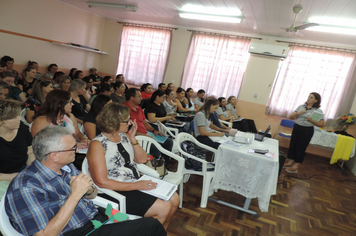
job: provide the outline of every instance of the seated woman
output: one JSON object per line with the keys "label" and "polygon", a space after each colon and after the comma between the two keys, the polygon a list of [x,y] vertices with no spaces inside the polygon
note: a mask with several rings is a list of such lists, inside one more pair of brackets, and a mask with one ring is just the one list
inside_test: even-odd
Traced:
{"label": "seated woman", "polygon": [[22,79],[18,81],[18,82],[17,86],[24,92],[26,93],[26,97],[28,97],[30,93],[31,94],[33,86],[36,80],[35,78],[36,74],[36,69],[33,67],[28,67],[24,69],[22,73]]}
{"label": "seated woman", "polygon": [[58,66],[55,64],[51,64],[47,67],[47,71],[49,71],[44,75],[50,77],[52,80],[53,78],[53,77],[56,71],[58,70]]}
{"label": "seated woman", "polygon": [[92,96],[91,97],[89,101],[89,105],[91,105],[93,101],[96,97],[97,95],[102,94],[106,95],[110,97],[113,92],[113,88],[112,84],[109,84],[106,83],[102,84],[96,92],[97,93]]}
{"label": "seated woman", "polygon": [[80,79],[81,81],[84,77],[84,75],[83,71],[79,70],[77,70],[74,74],[73,78],[74,77],[73,81],[75,79]]}
{"label": "seated woman", "polygon": [[39,71],[39,66],[37,62],[33,61],[28,61],[27,67],[31,67],[35,68],[36,72],[36,74],[35,78],[37,79],[41,77],[42,75]]}
{"label": "seated woman", "polygon": [[0,81],[0,100],[4,100],[7,99],[9,93],[11,89],[9,85],[5,82],[1,80]]}
{"label": "seated woman", "polygon": [[209,98],[201,108],[194,118],[194,132],[197,140],[202,143],[209,146],[217,149],[219,147],[220,143],[212,141],[209,137],[210,136],[220,137],[224,136],[224,132],[217,132],[213,131],[210,127],[211,123],[211,121],[209,117],[211,113],[214,113],[217,109],[219,105],[219,101],[217,99],[213,98]]}
{"label": "seated woman", "polygon": [[[257,129],[253,120],[243,118],[243,120],[235,122],[233,122],[233,128],[235,128],[244,132],[258,133]],[[237,101],[235,96],[230,96],[228,99],[228,105],[227,103],[226,108],[229,112],[230,110],[230,114],[235,117],[240,117],[237,115],[237,111],[235,107]]]}
{"label": "seated woman", "polygon": [[[146,117],[150,123],[156,123],[156,121],[161,121],[159,122],[165,123],[170,120],[175,121],[175,116],[174,114],[168,115],[163,104],[166,98],[166,94],[162,91],[160,90],[156,90],[152,95],[150,101],[146,107],[145,112]],[[190,123],[186,123],[183,127],[179,127],[168,125],[167,126],[178,128],[179,132],[189,132],[190,127]],[[158,128],[157,126],[153,124],[155,129],[159,129]]]}
{"label": "seated woman", "polygon": [[84,82],[86,82],[86,89],[85,96],[84,96],[89,103],[89,101],[92,95],[94,95],[96,92],[96,88],[93,84],[93,76],[85,76],[83,79]]}
{"label": "seated woman", "polygon": [[95,137],[101,133],[101,131],[97,128],[96,123],[96,118],[97,116],[105,105],[112,102],[111,98],[108,96],[103,94],[99,94],[101,95],[96,96],[92,103],[92,105],[89,112],[84,117],[84,121],[83,119],[84,125],[84,129],[86,134],[90,140],[94,139]]}
{"label": "seated woman", "polygon": [[10,181],[21,171],[35,159],[32,149],[32,137],[27,127],[21,121],[21,117],[19,116],[21,109],[21,103],[13,100],[0,100],[0,148],[1,152],[0,159],[0,200],[4,194],[9,183],[1,181]]}
{"label": "seated woman", "polygon": [[142,99],[147,99],[151,97],[153,93],[152,89],[152,85],[150,83],[146,83],[142,85],[140,89],[141,93]]}
{"label": "seated woman", "polygon": [[175,95],[174,91],[170,90],[171,89],[166,89],[165,91],[166,95],[166,99],[164,100],[163,105],[168,115],[169,114],[174,114],[177,110],[177,105],[173,100],[175,96]]}
{"label": "seated woman", "polygon": [[201,90],[198,90],[197,95],[193,100],[194,104],[195,104],[195,108],[198,110],[204,103],[205,102],[203,97],[205,96],[205,91],[203,89],[199,89]]}
{"label": "seated woman", "polygon": [[75,72],[79,69],[75,68],[71,68],[71,69],[68,75],[71,79],[72,81],[74,78],[74,76]]}
{"label": "seated woman", "polygon": [[79,124],[83,124],[83,121],[84,117],[90,109],[90,106],[84,96],[85,96],[86,92],[86,82],[83,82],[85,81],[79,79],[75,79],[71,84],[69,90],[69,91],[71,95],[73,104],[72,111],[73,115],[76,117],[78,125]]}
{"label": "seated woman", "polygon": [[192,88],[188,88],[185,93],[185,98],[184,98],[181,100],[185,103],[185,107],[189,109],[189,111],[196,111],[197,109],[193,101],[194,91]]}
{"label": "seated woman", "polygon": [[233,120],[239,118],[231,114],[231,110],[227,110],[226,106],[227,104],[227,102],[225,98],[223,97],[219,97],[218,99],[220,103],[220,104],[216,112],[218,115],[220,120],[226,121],[232,123],[234,128],[245,132],[248,132],[249,130],[248,124],[246,120],[235,121]]}
{"label": "seated woman", "polygon": [[124,93],[126,88],[124,83],[119,81],[113,83],[113,87],[115,91],[115,92],[110,95],[111,98],[113,102],[118,102],[116,103],[124,104],[126,100]]}
{"label": "seated woman", "polygon": [[61,76],[59,87],[59,89],[66,91],[69,91],[69,88],[71,84],[71,80],[72,81],[70,77],[68,76],[63,76],[62,78]]}
{"label": "seated woman", "polygon": [[11,99],[16,100],[22,102],[26,101],[26,94],[20,89],[16,86],[15,85],[15,78],[13,74],[11,72],[7,71],[4,71],[0,73],[0,78],[10,86],[10,90],[8,95],[8,99]]}
{"label": "seated woman", "polygon": [[33,118],[34,116],[38,111],[41,104],[43,104],[48,93],[53,90],[53,85],[51,81],[52,80],[38,79],[35,83],[29,98],[25,101],[26,114],[25,116],[26,120],[29,124],[33,122]]}
{"label": "seated woman", "polygon": [[101,86],[104,84],[112,84],[114,81],[112,77],[110,76],[105,76],[101,81],[100,87]]}
{"label": "seated woman", "polygon": [[186,106],[183,100],[185,99],[185,90],[183,88],[179,87],[178,89],[177,87],[176,94],[176,99],[172,100],[177,104],[178,111],[181,112],[188,112],[189,110],[189,108],[186,108]]}
{"label": "seated woman", "polygon": [[65,76],[65,73],[61,71],[59,71],[55,72],[55,73],[52,80],[53,82],[54,88],[56,89],[60,87],[60,82],[62,77]]}
{"label": "seated woman", "polygon": [[[145,217],[153,217],[159,220],[166,229],[178,207],[179,203],[179,198],[176,192],[168,202],[167,202],[137,190],[148,190],[156,188],[156,183],[149,181],[135,181],[140,177],[137,168],[136,163],[143,163],[147,162],[147,155],[144,149],[138,143],[135,137],[137,130],[137,126],[136,122],[130,120],[130,113],[128,107],[122,105],[117,103],[111,103],[106,105],[97,117],[97,126],[103,132],[95,138],[90,145],[87,155],[90,174],[95,184],[102,188],[106,188],[114,190],[125,196],[126,200],[127,213]],[[130,125],[132,125],[131,130],[126,134]],[[111,199],[110,197],[104,194],[103,197]]]}

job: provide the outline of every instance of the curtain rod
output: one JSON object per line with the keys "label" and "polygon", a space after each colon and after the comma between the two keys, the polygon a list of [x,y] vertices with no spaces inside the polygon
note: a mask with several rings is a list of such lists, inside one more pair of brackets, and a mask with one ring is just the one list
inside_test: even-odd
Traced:
{"label": "curtain rod", "polygon": [[262,40],[262,38],[253,37],[245,36],[236,35],[224,34],[219,33],[207,32],[203,31],[191,30],[186,30],[190,32],[195,32],[203,34],[212,35],[222,36],[235,37],[242,38],[251,39],[255,39]]}
{"label": "curtain rod", "polygon": [[176,30],[179,28],[166,27],[162,26],[148,25],[141,24],[131,23],[122,22],[118,22],[116,23],[123,24],[125,26],[132,26],[136,27],[151,28],[159,29],[172,30]]}
{"label": "curtain rod", "polygon": [[300,43],[285,41],[276,40],[276,42],[287,43],[289,43],[290,46],[297,46],[306,47],[322,49],[332,51],[348,52],[352,53],[356,53],[356,50],[352,49],[340,48],[339,47],[323,46],[310,44]]}

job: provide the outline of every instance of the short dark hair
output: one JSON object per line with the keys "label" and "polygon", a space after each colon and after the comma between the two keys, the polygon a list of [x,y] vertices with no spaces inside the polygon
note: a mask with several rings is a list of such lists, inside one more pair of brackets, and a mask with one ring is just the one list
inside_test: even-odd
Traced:
{"label": "short dark hair", "polygon": [[110,84],[104,83],[105,84],[101,84],[99,91],[99,93],[104,93],[102,92],[108,91],[108,92],[114,87]]}
{"label": "short dark hair", "polygon": [[90,111],[91,112],[95,114],[99,114],[102,109],[111,99],[109,96],[102,94],[98,94],[94,99],[91,106]]}
{"label": "short dark hair", "polygon": [[185,93],[185,90],[183,88],[179,87],[178,87],[176,91],[176,93],[180,93],[184,91]]}
{"label": "short dark hair", "polygon": [[136,91],[140,91],[139,89],[135,88],[130,88],[126,90],[125,95],[126,101],[129,101],[131,97],[136,97]]}
{"label": "short dark hair", "polygon": [[5,62],[0,60],[0,67],[7,67],[7,66]]}
{"label": "short dark hair", "polygon": [[157,86],[160,88],[165,85],[165,83],[161,83]]}
{"label": "short dark hair", "polygon": [[154,102],[158,95],[159,98],[160,97],[164,96],[165,94],[166,93],[161,90],[156,90],[152,95],[150,99],[151,99],[151,102]]}
{"label": "short dark hair", "polygon": [[3,79],[7,77],[14,77],[13,73],[12,73],[9,71],[4,71],[0,73],[0,78]]}
{"label": "short dark hair", "polygon": [[173,84],[174,85],[173,83],[168,83],[167,87],[171,87],[169,86]]}
{"label": "short dark hair", "polygon": [[33,67],[34,64],[38,64],[38,63],[34,61],[30,61],[29,59],[27,66],[28,67]]}
{"label": "short dark hair", "polygon": [[13,61],[15,60],[11,57],[6,55],[4,56],[0,59],[0,60],[6,63],[9,61]]}
{"label": "short dark hair", "polygon": [[117,80],[120,76],[123,76],[123,74],[118,74],[116,77]]}
{"label": "short dark hair", "polygon": [[140,89],[142,93],[149,85],[152,85],[149,83],[144,83],[141,87]]}
{"label": "short dark hair", "polygon": [[205,93],[205,90],[201,89],[199,90],[198,90],[197,94]]}
{"label": "short dark hair", "polygon": [[174,90],[168,89],[166,89],[165,92],[167,96]]}
{"label": "short dark hair", "polygon": [[226,99],[225,100],[227,99],[224,97],[220,97],[218,99],[220,108],[221,106],[221,104],[222,100]]}
{"label": "short dark hair", "polygon": [[47,67],[47,71],[50,71],[51,68],[55,66],[58,67],[57,64],[53,64],[55,63],[51,64]]}
{"label": "short dark hair", "polygon": [[116,82],[112,84],[114,89],[115,90],[117,90],[123,83],[124,85],[124,82],[118,81],[116,81]]}

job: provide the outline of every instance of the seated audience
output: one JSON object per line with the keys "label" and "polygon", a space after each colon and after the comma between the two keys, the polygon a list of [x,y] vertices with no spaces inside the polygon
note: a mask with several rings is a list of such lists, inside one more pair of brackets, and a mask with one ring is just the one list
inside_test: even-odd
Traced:
{"label": "seated audience", "polygon": [[21,89],[22,91],[26,93],[26,97],[28,97],[30,93],[31,94],[33,86],[36,80],[35,78],[36,74],[36,72],[35,68],[31,67],[28,67],[24,69],[22,73],[22,79],[19,80],[17,84],[17,87]]}
{"label": "seated audience", "polygon": [[97,69],[95,68],[90,68],[89,70],[89,74],[92,78],[93,80],[93,84],[95,85],[99,85],[102,79],[99,75],[98,76]]}
{"label": "seated audience", "polygon": [[59,89],[66,91],[69,91],[69,88],[71,84],[71,80],[72,81],[70,77],[68,76],[63,76],[60,80]]}
{"label": "seated audience", "polygon": [[48,71],[45,75],[51,78],[52,80],[55,73],[58,69],[58,66],[55,64],[51,64],[47,67],[47,71]]}
{"label": "seated audience", "polygon": [[219,116],[219,119],[225,121],[230,122],[232,123],[234,128],[245,132],[248,132],[249,130],[248,124],[246,120],[234,121],[232,120],[239,118],[231,114],[231,110],[227,110],[226,106],[227,104],[226,99],[223,97],[219,97],[218,99],[220,103],[220,104],[216,112]]}
{"label": "seated audience", "polygon": [[114,82],[111,76],[105,76],[101,81],[101,86],[106,83],[107,84],[112,84]]}
{"label": "seated audience", "polygon": [[61,78],[65,76],[65,73],[61,71],[59,71],[55,72],[55,73],[52,80],[53,80],[53,84],[55,89],[59,88],[60,86],[60,84]]}
{"label": "seated audience", "polygon": [[102,84],[96,92],[96,94],[92,95],[89,101],[89,105],[91,105],[93,100],[94,100],[97,95],[102,94],[106,95],[110,97],[114,90],[112,85],[110,84],[105,83],[103,84]]}
{"label": "seated audience", "polygon": [[172,100],[177,104],[178,111],[181,112],[188,112],[189,110],[189,108],[186,108],[186,105],[183,100],[186,98],[185,95],[185,90],[183,88],[179,87],[178,89],[177,87],[176,94],[176,99]]}
{"label": "seated audience", "polygon": [[125,93],[126,91],[128,88],[128,87],[125,82],[125,79],[123,74],[118,74],[116,77],[116,82],[119,82],[117,81],[125,83]]}
{"label": "seated audience", "polygon": [[11,87],[4,81],[0,80],[0,100],[3,100],[7,99],[8,96],[11,89]]}
{"label": "seated audience", "polygon": [[21,109],[21,103],[17,101],[11,100],[0,100],[0,148],[1,152],[0,159],[0,181],[10,181],[21,171],[34,160],[32,149],[32,137],[27,127],[21,121],[21,117],[19,116]]}
{"label": "seated audience", "polygon": [[77,68],[71,68],[71,69],[68,76],[71,78],[72,81],[74,79],[74,75],[77,70]]}
{"label": "seated audience", "polygon": [[31,67],[35,68],[36,72],[36,76],[33,78],[37,79],[41,77],[42,75],[39,71],[38,73],[39,69],[39,66],[37,62],[33,61],[28,61],[27,67]]}
{"label": "seated audience", "polygon": [[217,113],[216,111],[212,113],[211,113],[209,117],[209,118],[211,121],[210,128],[212,128],[214,130],[221,132],[225,132],[225,136],[229,136],[229,133],[231,129],[232,128],[227,126],[221,122],[220,121]]}
{"label": "seated audience", "polygon": [[152,89],[152,85],[150,83],[146,83],[142,85],[140,89],[142,97],[142,99],[147,99],[151,97],[153,93]]}
{"label": "seated audience", "polygon": [[83,79],[83,81],[87,83],[86,86],[86,92],[84,97],[89,101],[92,95],[94,95],[96,92],[96,88],[93,84],[93,76],[85,76]]}
{"label": "seated audience", "polygon": [[13,69],[14,63],[14,59],[12,57],[8,56],[3,56],[0,60],[4,62],[6,65],[7,71],[13,74],[12,78],[13,76],[15,80],[14,82],[16,86],[17,84],[17,83],[21,78],[19,74],[16,70]]}
{"label": "seated audience", "polygon": [[163,105],[167,113],[168,114],[172,114],[176,113],[177,109],[177,103],[173,102],[175,95],[174,91],[170,90],[171,89],[167,89],[165,90],[166,96],[166,98],[164,102],[163,101]]}
{"label": "seated audience", "polygon": [[[257,129],[253,120],[244,118],[243,120],[235,122],[233,122],[233,128],[235,128],[237,129],[245,132],[258,133]],[[237,111],[235,107],[237,101],[235,96],[230,96],[228,99],[228,105],[227,103],[226,108],[229,112],[230,110],[231,115],[235,117],[240,117],[237,115]]]}
{"label": "seated audience", "polygon": [[195,108],[198,110],[204,103],[205,102],[203,97],[205,96],[205,91],[203,89],[199,89],[201,90],[198,90],[197,95],[193,100],[194,104],[195,104]]}
{"label": "seated audience", "polygon": [[189,111],[195,111],[198,109],[195,106],[194,101],[193,103],[194,90],[192,88],[188,88],[185,93],[185,98],[184,98],[181,100],[185,103],[185,107],[189,109]]}
{"label": "seated audience", "polygon": [[1,79],[5,82],[10,86],[10,92],[9,90],[8,98],[22,102],[26,101],[26,94],[20,89],[15,85],[15,79],[12,73],[8,71],[2,71],[0,75]]}
{"label": "seated audience", "polygon": [[163,83],[161,83],[158,85],[158,89],[164,92],[165,92],[166,88],[167,90],[167,85]]}
{"label": "seated audience", "polygon": [[0,73],[7,70],[7,68],[6,63],[0,60]]}
{"label": "seated audience", "polygon": [[[147,131],[151,132],[156,135],[165,136],[164,134],[160,132],[149,124],[146,120],[146,118],[142,109],[139,105],[142,99],[141,93],[140,93],[139,89],[133,88],[131,88],[126,91],[125,96],[126,94],[126,102],[123,104],[128,107],[130,111],[130,115],[131,119],[132,120],[136,121],[138,127],[137,130],[137,135],[142,135],[150,137],[152,136],[147,135]],[[162,147],[169,151],[171,151],[173,146],[173,140],[169,138],[167,138],[165,142],[161,144]],[[150,154],[157,156],[161,156],[161,152],[155,147],[151,145]],[[170,158],[169,156],[163,155],[164,159],[165,157],[165,162],[166,166],[168,166]]]}
{"label": "seated audience", "polygon": [[25,102],[26,114],[25,116],[26,120],[29,124],[33,122],[33,118],[36,113],[38,112],[39,108],[45,101],[46,97],[49,92],[53,90],[53,86],[51,80],[47,80],[43,79],[39,78],[41,79],[36,80],[32,92]]}
{"label": "seated audience", "polygon": [[97,209],[89,199],[94,199],[97,195],[97,191],[90,177],[79,172],[71,162],[74,160],[74,153],[77,148],[75,140],[69,130],[62,127],[47,127],[38,133],[34,138],[33,143],[33,147],[36,160],[26,169],[17,175],[17,176],[9,186],[5,201],[5,209],[14,228],[23,235],[49,235],[82,236],[90,234],[91,236],[112,235],[166,235],[164,228],[157,220],[150,218],[139,219],[104,225],[94,231],[94,226],[91,220],[103,222],[108,219],[103,208]]}
{"label": "seated audience", "polygon": [[209,137],[210,136],[215,136],[220,137],[224,136],[224,132],[218,132],[218,133],[214,131],[210,128],[211,121],[209,117],[211,113],[214,113],[217,109],[219,105],[219,101],[217,99],[213,98],[209,98],[201,108],[194,118],[194,133],[198,141],[206,145],[207,145],[216,149],[219,147],[220,143],[212,141]]}
{"label": "seated audience", "polygon": [[167,86],[167,89],[169,89],[173,91],[175,91],[175,85],[173,83],[169,83]]}
{"label": "seated audience", "polygon": [[[90,173],[95,184],[100,187],[114,190],[127,197],[126,200],[127,213],[145,217],[153,217],[159,220],[166,229],[179,205],[179,197],[176,192],[168,202],[162,200],[137,190],[148,190],[156,188],[157,184],[152,181],[136,181],[140,177],[136,163],[143,163],[147,162],[147,155],[145,151],[139,144],[135,137],[136,132],[138,128],[136,122],[130,119],[130,113],[128,107],[122,105],[117,103],[111,103],[106,105],[97,117],[97,126],[103,132],[95,138],[90,145],[87,155]],[[113,199],[103,193],[103,197]],[[128,131],[130,124],[133,127]]]}
{"label": "seated audience", "polygon": [[84,77],[84,72],[80,70],[78,70],[74,73],[74,77],[73,80],[78,79],[82,80]]}
{"label": "seated audience", "polygon": [[71,95],[73,104],[72,111],[73,114],[76,118],[78,124],[83,124],[83,121],[84,117],[90,109],[90,106],[84,96],[86,95],[86,82],[80,79],[74,79],[70,86],[69,91]]}
{"label": "seated audience", "polygon": [[94,139],[95,137],[101,133],[101,131],[97,128],[96,123],[96,118],[102,109],[107,103],[111,103],[112,101],[109,96],[103,94],[99,94],[101,95],[96,96],[92,103],[92,105],[89,112],[85,115],[83,120],[84,124],[84,129],[86,134],[90,140]]}
{"label": "seated audience", "polygon": [[113,87],[115,91],[115,92],[110,95],[111,98],[113,102],[118,102],[116,103],[124,104],[126,100],[125,95],[125,88],[126,88],[124,83],[119,81],[114,83],[113,82]]}

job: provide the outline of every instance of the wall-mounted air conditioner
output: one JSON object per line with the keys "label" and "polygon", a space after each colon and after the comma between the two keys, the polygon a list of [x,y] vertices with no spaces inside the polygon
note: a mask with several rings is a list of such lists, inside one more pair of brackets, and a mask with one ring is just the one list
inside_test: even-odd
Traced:
{"label": "wall-mounted air conditioner", "polygon": [[249,47],[249,53],[262,55],[281,58],[286,58],[288,54],[289,50],[289,47],[285,46],[283,46],[268,44],[259,43],[251,42],[250,46]]}

